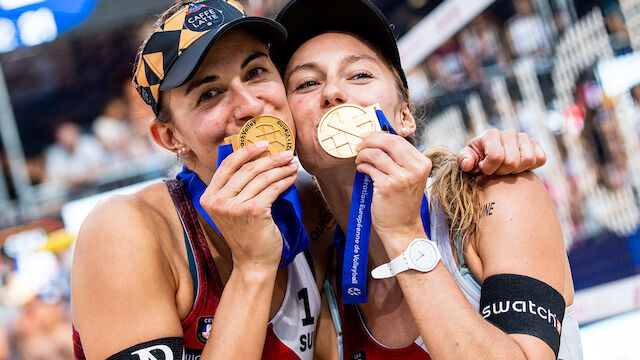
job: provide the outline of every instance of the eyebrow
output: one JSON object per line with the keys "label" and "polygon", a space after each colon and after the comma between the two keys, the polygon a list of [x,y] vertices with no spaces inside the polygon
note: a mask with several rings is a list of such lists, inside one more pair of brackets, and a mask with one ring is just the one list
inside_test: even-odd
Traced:
{"label": "eyebrow", "polygon": [[[195,80],[189,85],[185,91],[185,95],[187,95],[192,91],[197,88],[205,84],[209,83],[214,82],[221,78],[217,75],[210,75],[204,77],[200,79]],[[260,52],[255,52],[247,57],[241,64],[241,69],[246,68],[250,62],[256,59],[263,57],[267,57],[266,53]]]}
{"label": "eyebrow", "polygon": [[266,53],[262,52],[255,52],[247,57],[242,63],[241,65],[241,69],[243,69],[252,61],[258,58],[263,57],[268,57]]}
{"label": "eyebrow", "polygon": [[313,62],[308,62],[310,63],[305,63],[297,66],[291,70],[287,76],[286,75],[286,79],[285,83],[289,83],[288,82],[293,74],[297,71],[307,69],[311,70],[315,70],[319,69],[319,65],[317,63]]}
{"label": "eyebrow", "polygon": [[368,60],[373,62],[377,62],[375,58],[369,55],[365,54],[362,54],[358,55],[350,55],[343,57],[341,63],[343,66],[363,60]]}

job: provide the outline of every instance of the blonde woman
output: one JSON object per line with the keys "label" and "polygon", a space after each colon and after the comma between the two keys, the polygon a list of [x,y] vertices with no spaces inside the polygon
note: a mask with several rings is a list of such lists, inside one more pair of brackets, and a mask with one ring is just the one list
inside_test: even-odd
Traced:
{"label": "blonde woman", "polygon": [[[348,251],[359,251],[362,256],[351,262],[338,261],[336,285],[340,296],[344,353],[346,359],[534,359],[579,359],[581,355],[577,323],[572,311],[573,287],[560,226],[553,206],[541,181],[530,172],[504,177],[470,175],[459,172],[454,154],[444,151],[429,152],[426,157],[407,141],[416,130],[416,121],[412,114],[407,83],[390,26],[380,11],[369,0],[293,0],[288,3],[277,17],[291,35],[278,52],[290,106],[300,142],[298,149],[301,164],[315,177],[340,229],[345,230],[352,226],[353,199],[356,170],[373,180],[373,193],[370,207],[372,227],[367,257],[362,254],[362,238],[358,238],[360,248],[349,249],[349,239],[338,233],[338,259],[351,257]],[[400,135],[378,132],[368,135],[359,146],[356,160],[335,158],[323,150],[317,135],[320,120],[327,111],[343,103],[367,106],[378,103],[390,126]],[[366,285],[357,288],[357,268],[368,261]],[[429,217],[423,205],[425,193],[429,193],[433,211]]]}

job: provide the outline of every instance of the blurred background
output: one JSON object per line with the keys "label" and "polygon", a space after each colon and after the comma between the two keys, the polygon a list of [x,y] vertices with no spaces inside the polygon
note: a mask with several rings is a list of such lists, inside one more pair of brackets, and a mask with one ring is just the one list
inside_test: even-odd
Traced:
{"label": "blurred background", "polygon": [[[422,120],[420,135],[423,146],[444,144],[456,152],[470,139],[490,128],[517,129],[540,141],[548,156],[548,164],[537,170],[553,199],[562,223],[576,291],[576,311],[582,330],[585,359],[640,359],[640,230],[640,157],[634,156],[640,149],[640,0],[374,0],[394,25],[412,96]],[[174,3],[169,0],[0,0],[0,359],[72,359],[69,278],[74,237],[85,215],[104,194],[131,191],[174,170],[177,158],[153,145],[146,128],[152,115],[131,87],[131,71],[138,45],[153,26],[154,16]],[[250,14],[274,17],[285,0],[247,0],[243,2]]]}

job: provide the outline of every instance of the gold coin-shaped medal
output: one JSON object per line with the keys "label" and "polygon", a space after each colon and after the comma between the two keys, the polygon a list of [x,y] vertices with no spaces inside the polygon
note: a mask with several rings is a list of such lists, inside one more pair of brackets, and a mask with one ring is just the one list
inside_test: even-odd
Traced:
{"label": "gold coin-shaped medal", "polygon": [[376,115],[375,110],[379,108],[377,104],[364,108],[357,105],[349,104],[345,104],[332,108],[323,116],[318,127],[318,136],[319,142],[322,148],[331,155],[338,158],[354,158],[357,154],[356,149],[356,145],[363,141],[363,133],[376,131],[381,131],[380,125]]}
{"label": "gold coin-shaped medal", "polygon": [[254,143],[262,141],[269,141],[268,150],[261,156],[267,156],[277,154],[289,150],[294,151],[295,147],[295,138],[293,132],[286,122],[276,116],[270,115],[261,115],[246,122],[243,126],[235,141],[230,141],[234,146],[234,150],[238,150],[235,147],[241,148]]}

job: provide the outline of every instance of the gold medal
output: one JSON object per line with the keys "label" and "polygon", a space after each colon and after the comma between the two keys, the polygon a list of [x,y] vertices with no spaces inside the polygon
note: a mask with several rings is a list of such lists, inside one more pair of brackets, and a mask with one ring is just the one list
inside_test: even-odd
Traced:
{"label": "gold medal", "polygon": [[251,119],[244,124],[238,135],[230,136],[224,139],[225,144],[232,144],[234,151],[254,143],[262,141],[269,141],[268,150],[259,157],[263,157],[280,153],[289,150],[294,151],[295,147],[295,138],[293,132],[286,122],[276,116],[270,115],[261,115]]}
{"label": "gold medal", "polygon": [[380,125],[375,111],[380,108],[378,104],[372,105],[366,108],[351,104],[345,104],[332,108],[323,116],[318,127],[318,137],[320,145],[326,152],[335,157],[340,158],[354,158],[357,154],[356,149],[356,145],[363,141],[363,134],[367,132],[381,131]]}

